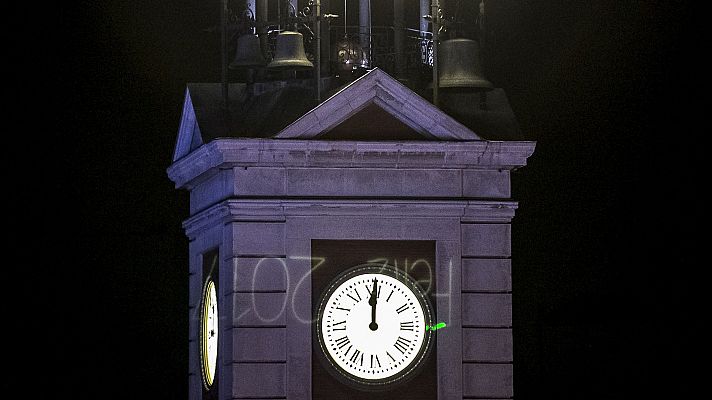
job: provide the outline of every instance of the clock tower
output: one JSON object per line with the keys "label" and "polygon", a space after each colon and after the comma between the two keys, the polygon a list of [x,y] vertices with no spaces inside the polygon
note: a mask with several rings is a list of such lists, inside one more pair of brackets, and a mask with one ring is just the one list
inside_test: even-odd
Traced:
{"label": "clock tower", "polygon": [[517,206],[510,193],[510,172],[525,165],[536,143],[522,140],[486,140],[517,124],[501,88],[487,92],[487,109],[478,109],[466,126],[377,67],[350,83],[333,86],[332,95],[322,102],[310,103],[310,88],[296,83],[229,84],[230,107],[225,111],[220,100],[221,84],[189,84],[173,162],[167,173],[178,188],[190,191],[190,214],[183,224],[189,241],[189,361],[190,399],[262,398],[300,400],[345,398],[354,399],[416,399],[511,398],[513,374],[511,257],[511,225]]}

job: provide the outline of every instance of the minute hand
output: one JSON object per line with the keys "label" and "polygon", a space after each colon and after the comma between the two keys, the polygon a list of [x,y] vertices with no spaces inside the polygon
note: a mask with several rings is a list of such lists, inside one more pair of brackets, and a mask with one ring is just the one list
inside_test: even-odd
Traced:
{"label": "minute hand", "polygon": [[374,278],[373,283],[373,289],[369,300],[369,304],[371,307],[371,322],[368,328],[374,331],[378,329],[378,325],[376,322],[376,316],[377,294],[377,280],[378,279]]}

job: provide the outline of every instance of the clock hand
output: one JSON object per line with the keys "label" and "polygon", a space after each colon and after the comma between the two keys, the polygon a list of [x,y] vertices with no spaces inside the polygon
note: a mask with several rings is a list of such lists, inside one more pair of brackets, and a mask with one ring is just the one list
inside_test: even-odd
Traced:
{"label": "clock hand", "polygon": [[369,323],[369,328],[373,331],[378,330],[378,325],[376,322],[376,316],[377,294],[377,280],[378,279],[374,278],[373,282],[373,290],[370,297],[369,302],[370,307],[371,305],[371,314],[372,320],[370,324]]}

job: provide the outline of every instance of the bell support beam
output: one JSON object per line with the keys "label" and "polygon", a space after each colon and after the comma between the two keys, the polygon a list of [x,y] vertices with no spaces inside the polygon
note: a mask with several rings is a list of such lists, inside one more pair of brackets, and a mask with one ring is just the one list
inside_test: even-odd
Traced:
{"label": "bell support beam", "polygon": [[405,44],[404,46],[405,31],[404,0],[393,0],[394,14],[394,40],[395,66],[396,78],[402,79],[404,74]]}
{"label": "bell support beam", "polygon": [[431,6],[432,26],[433,53],[432,84],[433,88],[432,99],[433,104],[437,107],[439,107],[439,93],[438,52],[438,42],[439,38],[438,31],[440,27],[440,11],[439,0],[432,0]]}
{"label": "bell support beam", "polygon": [[368,55],[370,64],[372,59],[371,48],[371,0],[359,0],[359,41],[362,48]]}
{"label": "bell support beam", "polygon": [[321,0],[314,0],[314,22],[315,44],[315,49],[314,53],[316,66],[315,71],[315,77],[316,81],[315,90],[317,104],[321,102],[322,83],[321,80],[321,39]]}
{"label": "bell support beam", "polygon": [[255,15],[256,25],[256,32],[260,39],[260,44],[262,51],[263,56],[266,55],[264,49],[267,49],[267,41],[266,22],[268,19],[268,4],[267,0],[248,0],[254,3],[255,10],[254,8]]}

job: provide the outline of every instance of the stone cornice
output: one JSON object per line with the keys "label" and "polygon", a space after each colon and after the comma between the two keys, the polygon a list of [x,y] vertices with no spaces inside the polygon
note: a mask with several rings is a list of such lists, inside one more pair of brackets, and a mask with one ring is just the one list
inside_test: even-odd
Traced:
{"label": "stone cornice", "polygon": [[270,167],[363,168],[413,169],[430,168],[463,169],[513,169],[526,165],[526,160],[533,153],[536,143],[531,141],[505,141],[441,142],[430,141],[416,142],[375,142],[296,140],[251,139],[243,138],[226,138],[213,140],[172,164],[167,171],[170,179],[175,182],[177,188],[193,188],[195,179],[221,168],[244,167]]}
{"label": "stone cornice", "polygon": [[227,200],[213,206],[187,219],[183,225],[189,238],[193,238],[206,228],[214,226],[219,221],[223,223],[241,221],[250,222],[284,222],[287,218],[304,216],[317,217],[366,217],[389,218],[460,218],[462,222],[493,223],[509,223],[514,216],[518,203],[513,201],[458,201],[436,200],[432,201],[420,200],[289,200],[254,199],[256,200]]}

